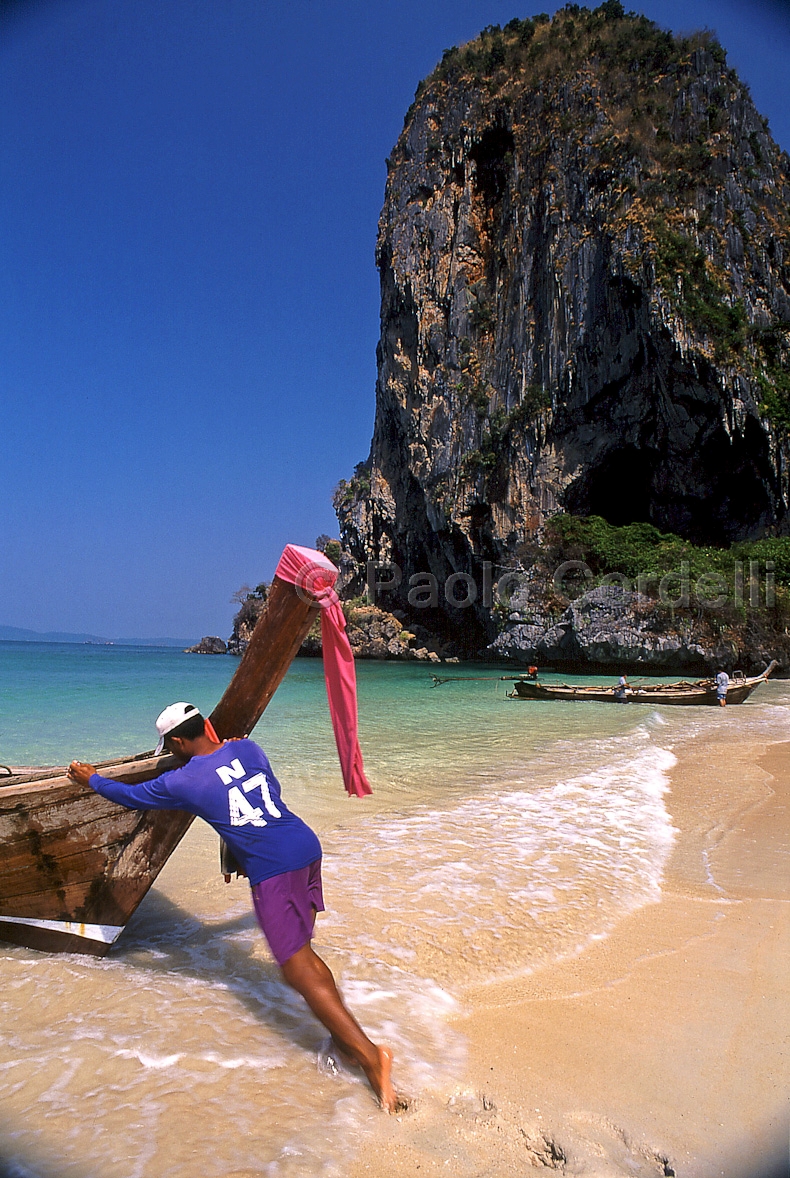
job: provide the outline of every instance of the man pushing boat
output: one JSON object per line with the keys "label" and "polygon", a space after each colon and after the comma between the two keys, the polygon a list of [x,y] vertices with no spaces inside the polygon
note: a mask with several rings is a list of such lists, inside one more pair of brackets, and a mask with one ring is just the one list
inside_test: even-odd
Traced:
{"label": "man pushing boat", "polygon": [[391,1081],[392,1054],[388,1048],[373,1044],[343,1003],[331,971],[311,946],[316,913],[324,910],[321,875],[321,847],[317,835],[282,801],[280,785],[262,748],[249,739],[222,742],[196,707],[180,702],[165,708],[156,721],[159,740],[157,755],[167,750],[184,764],[149,781],[129,785],[98,775],[93,765],[75,761],[69,766],[70,779],[131,810],[168,809],[187,811],[204,819],[219,833],[250,882],[255,915],[286,982],[301,995],[330,1034],[340,1051],[361,1067],[385,1111],[393,1112],[398,1102]]}

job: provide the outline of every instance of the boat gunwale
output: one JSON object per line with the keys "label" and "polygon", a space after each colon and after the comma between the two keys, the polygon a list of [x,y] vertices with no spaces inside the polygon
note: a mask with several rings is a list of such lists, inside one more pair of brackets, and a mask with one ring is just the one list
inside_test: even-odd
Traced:
{"label": "boat gunwale", "polygon": [[[0,779],[0,804],[16,793],[25,796],[43,789],[52,790],[67,788],[70,797],[88,796],[95,793],[90,786],[81,786],[71,780],[65,767],[58,767],[52,772],[35,770],[35,775],[22,773]],[[125,759],[116,759],[97,763],[95,768],[106,776],[119,780],[136,776],[141,772],[148,775],[149,770],[155,770],[154,776],[178,766],[178,760],[170,754],[157,756],[153,751]]]}

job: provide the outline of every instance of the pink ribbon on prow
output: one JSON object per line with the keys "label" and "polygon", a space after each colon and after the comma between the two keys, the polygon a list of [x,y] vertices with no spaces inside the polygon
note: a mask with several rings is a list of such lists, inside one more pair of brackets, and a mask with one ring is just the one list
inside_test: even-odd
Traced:
{"label": "pink ribbon on prow", "polygon": [[299,593],[316,601],[321,607],[321,627],[324,671],[329,707],[345,788],[349,794],[361,797],[373,793],[365,775],[358,734],[357,695],[354,659],[346,632],[346,621],[334,586],[339,570],[324,554],[316,550],[287,544],[276,570],[276,577],[295,585]]}

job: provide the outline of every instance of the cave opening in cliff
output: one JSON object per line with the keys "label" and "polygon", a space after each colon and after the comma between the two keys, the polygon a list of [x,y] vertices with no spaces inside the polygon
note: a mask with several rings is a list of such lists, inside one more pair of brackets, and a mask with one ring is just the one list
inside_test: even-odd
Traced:
{"label": "cave opening in cliff", "polygon": [[587,476],[573,484],[566,497],[568,510],[574,514],[599,515],[616,527],[639,522],[651,522],[655,465],[655,459],[638,447],[629,445],[610,452]]}
{"label": "cave opening in cliff", "polygon": [[772,515],[770,457],[764,435],[750,421],[742,434],[729,435],[722,429],[716,430],[690,454],[661,455],[658,451],[627,444],[610,450],[597,464],[580,475],[566,492],[564,506],[572,514],[601,516],[614,527],[645,522],[699,544],[726,546],[734,541],[764,535]]}
{"label": "cave opening in cliff", "polygon": [[514,137],[501,115],[494,124],[485,130],[470,152],[470,158],[476,162],[476,186],[491,205],[500,199],[506,186],[511,171],[514,148]]}

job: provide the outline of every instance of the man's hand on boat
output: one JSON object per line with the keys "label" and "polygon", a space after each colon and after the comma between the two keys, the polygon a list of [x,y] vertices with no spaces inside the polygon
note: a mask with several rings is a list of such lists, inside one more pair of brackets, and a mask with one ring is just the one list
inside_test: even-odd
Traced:
{"label": "man's hand on boat", "polygon": [[71,780],[80,785],[87,786],[89,782],[89,778],[97,771],[94,765],[80,762],[75,760],[70,763],[68,770],[68,775]]}
{"label": "man's hand on boat", "polygon": [[[75,760],[70,763],[68,770],[68,775],[70,779],[76,783],[84,786],[88,786],[90,776],[97,772],[96,766]],[[245,735],[228,738],[228,742],[241,741],[249,738],[246,733]],[[189,759],[182,756],[183,761]]]}

